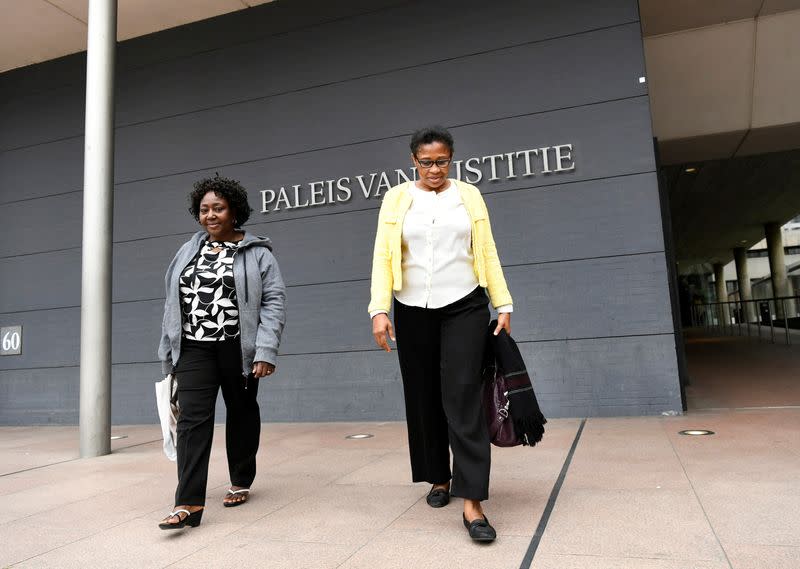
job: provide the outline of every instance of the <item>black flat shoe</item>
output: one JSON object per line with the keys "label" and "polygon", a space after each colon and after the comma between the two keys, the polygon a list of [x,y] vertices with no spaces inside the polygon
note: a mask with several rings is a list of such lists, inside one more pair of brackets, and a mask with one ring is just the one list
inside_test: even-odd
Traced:
{"label": "black flat shoe", "polygon": [[488,523],[488,518],[484,515],[483,519],[477,519],[470,522],[466,519],[466,516],[462,514],[463,522],[468,531],[470,536],[474,541],[483,542],[490,542],[496,540],[496,533],[494,528]]}
{"label": "black flat shoe", "polygon": [[427,504],[434,508],[440,508],[445,506],[450,502],[450,497],[449,490],[444,489],[440,488],[432,488],[426,498]]}
{"label": "black flat shoe", "polygon": [[[204,509],[198,510],[194,512],[190,512],[185,509],[179,509],[170,513],[163,522],[159,523],[159,529],[166,530],[181,529],[187,526],[192,527],[196,527],[200,525]],[[177,523],[170,523],[169,520],[173,517],[178,517],[180,521]],[[181,516],[182,513],[187,515],[185,516]]]}

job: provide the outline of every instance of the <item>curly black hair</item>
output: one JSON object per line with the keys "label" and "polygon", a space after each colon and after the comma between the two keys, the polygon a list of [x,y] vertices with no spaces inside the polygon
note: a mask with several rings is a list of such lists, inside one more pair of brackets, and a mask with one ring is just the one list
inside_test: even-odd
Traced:
{"label": "curly black hair", "polygon": [[190,204],[189,211],[196,221],[199,221],[200,204],[203,198],[208,192],[213,191],[217,196],[226,200],[229,206],[233,210],[237,227],[241,226],[247,222],[253,210],[249,204],[246,190],[238,181],[220,176],[217,172],[214,177],[200,180],[193,184],[194,190],[189,194],[188,199]]}
{"label": "curly black hair", "polygon": [[418,130],[413,133],[410,143],[410,149],[415,157],[418,150],[421,145],[428,144],[435,142],[440,142],[446,145],[449,149],[452,157],[454,150],[454,140],[450,132],[444,127],[437,125],[433,125]]}

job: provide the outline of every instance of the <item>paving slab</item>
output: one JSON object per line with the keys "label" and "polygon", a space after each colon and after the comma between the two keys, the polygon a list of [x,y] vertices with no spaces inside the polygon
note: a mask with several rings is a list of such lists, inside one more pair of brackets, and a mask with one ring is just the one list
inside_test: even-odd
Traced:
{"label": "paving slab", "polygon": [[[221,502],[228,484],[223,427],[216,429],[209,476],[207,512],[200,527],[168,534],[155,527],[169,509],[175,482],[175,465],[163,457],[155,426],[121,428],[132,440],[108,456],[46,465],[53,443],[36,445],[36,428],[17,431],[24,442],[0,447],[0,458],[28,444],[39,467],[0,477],[0,517],[0,567],[161,567],[184,565],[219,567],[466,567],[519,567],[539,524],[581,421],[557,418],[548,424],[545,440],[535,448],[493,449],[492,480],[486,510],[500,536],[495,544],[481,548],[470,541],[460,521],[461,501],[455,498],[447,508],[432,509],[423,501],[429,485],[411,483],[403,423],[264,424],[258,474],[250,502],[239,508],[223,508]],[[800,566],[795,479],[800,473],[800,454],[788,450],[800,431],[800,410],[715,411],[687,417],[588,419],[534,559],[533,567],[750,569],[765,559],[764,569]],[[714,437],[692,439],[676,434],[681,428],[706,425],[719,431]],[[56,432],[65,448],[75,443],[75,427]],[[374,434],[371,439],[349,440],[344,437],[357,431]],[[37,435],[46,439],[54,434],[45,426]]]}
{"label": "paving slab", "polygon": [[796,547],[735,544],[728,544],[726,548],[733,567],[737,569],[797,569],[800,565],[800,548]]}
{"label": "paving slab", "polygon": [[254,539],[261,537],[274,540],[312,542],[346,545],[362,545],[388,525],[399,515],[424,497],[425,490],[414,487],[383,487],[379,494],[367,492],[361,487],[342,485],[328,485],[298,500],[244,528],[237,534]]}
{"label": "paving slab", "polygon": [[391,529],[382,532],[341,565],[341,569],[406,568],[425,569],[463,569],[473,567],[485,569],[507,569],[519,566],[519,561],[523,556],[528,545],[528,539],[523,537],[499,537],[495,544],[488,546],[472,543],[462,528],[460,532],[448,531],[434,532]]}
{"label": "paving slab", "polygon": [[[225,509],[221,502],[229,483],[224,445],[224,425],[217,425],[210,462],[207,507],[201,527],[164,533],[155,526],[170,509],[176,480],[175,465],[163,456],[158,425],[114,426],[113,433],[126,437],[112,442],[112,455],[82,460],[77,457],[78,427],[0,427],[0,567],[263,567],[375,569],[392,568],[519,568],[528,550],[535,551],[532,569],[797,569],[800,565],[800,497],[800,406],[793,405],[800,369],[800,348],[776,356],[775,345],[697,336],[690,349],[693,397],[689,415],[673,417],[592,418],[586,420],[573,455],[569,453],[582,419],[550,420],[544,440],[534,448],[492,449],[491,499],[483,505],[499,536],[493,545],[472,544],[461,522],[462,501],[454,498],[446,508],[432,509],[424,501],[430,485],[411,483],[405,424],[396,422],[298,423],[264,424],[258,458],[259,472],[247,505]],[[707,428],[716,432],[710,437],[686,437],[677,433],[686,428]],[[352,433],[371,433],[371,438],[355,440],[345,438]],[[777,362],[773,374],[763,372],[772,357]],[[562,480],[559,476],[567,459],[571,460]],[[735,361],[714,365],[719,356]],[[731,386],[718,375],[731,374]],[[543,535],[533,535],[542,523]]]}
{"label": "paving slab", "polygon": [[542,569],[730,569],[730,565],[724,561],[712,561],[689,559],[658,559],[638,557],[611,557],[595,555],[567,555],[541,554],[536,557],[535,569]]}
{"label": "paving slab", "polygon": [[235,534],[212,546],[207,547],[176,562],[167,567],[212,567],[216,569],[287,569],[334,569],[341,566],[359,547],[353,546],[308,542],[302,543],[266,540],[262,538],[254,539]]}
{"label": "paving slab", "polygon": [[676,561],[686,559],[725,562],[725,555],[712,530],[699,503],[691,489],[616,490],[576,489],[565,488],[554,511],[540,548],[541,554],[594,555],[613,557],[642,557]]}

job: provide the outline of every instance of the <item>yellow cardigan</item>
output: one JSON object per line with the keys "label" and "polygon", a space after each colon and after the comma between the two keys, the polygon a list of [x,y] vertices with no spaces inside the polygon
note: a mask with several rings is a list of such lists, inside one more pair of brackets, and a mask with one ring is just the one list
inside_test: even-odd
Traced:
{"label": "yellow cardigan", "polygon": [[[406,189],[412,182],[407,182],[394,187],[385,194],[380,210],[374,249],[371,280],[371,300],[367,311],[382,310],[390,311],[393,290],[402,290],[402,253],[401,238],[404,217],[412,202],[412,197]],[[494,308],[513,303],[506,284],[491,229],[487,208],[479,190],[472,185],[451,179],[450,182],[455,185],[472,221],[472,244],[474,260],[474,271],[480,286],[488,289],[491,302]]]}

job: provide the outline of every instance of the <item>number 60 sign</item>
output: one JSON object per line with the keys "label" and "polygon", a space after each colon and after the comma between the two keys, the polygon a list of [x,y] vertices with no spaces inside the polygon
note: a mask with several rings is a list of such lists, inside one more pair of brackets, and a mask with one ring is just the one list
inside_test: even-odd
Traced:
{"label": "number 60 sign", "polygon": [[10,326],[0,328],[0,355],[17,355],[21,354],[22,334],[22,326]]}

